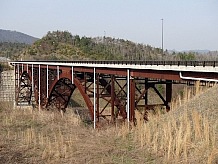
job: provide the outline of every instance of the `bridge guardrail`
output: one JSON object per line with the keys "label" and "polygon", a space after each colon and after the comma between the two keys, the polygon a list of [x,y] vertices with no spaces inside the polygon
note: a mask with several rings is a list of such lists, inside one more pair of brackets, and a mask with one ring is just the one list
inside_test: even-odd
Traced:
{"label": "bridge guardrail", "polygon": [[218,61],[121,61],[105,60],[101,61],[95,60],[89,60],[85,61],[54,61],[57,62],[76,63],[83,64],[81,63],[88,64],[112,64],[131,65],[169,65],[186,66],[203,66],[203,67],[207,66],[211,66],[215,67],[218,66]]}
{"label": "bridge guardrail", "polygon": [[[164,65],[168,65],[185,66],[201,66],[205,67],[206,66],[210,66],[214,67],[218,66],[218,61],[148,61],[150,60],[144,61],[136,61],[128,60],[123,61],[113,60],[82,60],[66,61],[62,61],[60,60],[56,61],[50,60],[52,61],[46,61],[42,60],[44,61],[18,61],[23,63],[28,62],[51,62],[68,63],[86,64],[113,64],[130,65]],[[11,63],[13,63],[12,61]]]}

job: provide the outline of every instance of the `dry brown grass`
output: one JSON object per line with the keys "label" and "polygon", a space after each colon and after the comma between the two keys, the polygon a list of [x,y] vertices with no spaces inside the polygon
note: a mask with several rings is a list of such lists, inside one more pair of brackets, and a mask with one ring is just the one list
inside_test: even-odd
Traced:
{"label": "dry brown grass", "polygon": [[[217,132],[217,122],[209,122],[210,118],[205,114],[200,113],[197,108],[195,109],[188,109],[187,105],[190,101],[194,101],[195,98],[201,95],[205,91],[199,86],[198,82],[193,90],[185,90],[183,96],[178,98],[177,100],[172,103],[173,111],[164,116],[159,114],[154,115],[152,114],[149,115],[149,122],[145,123],[139,118],[138,119],[137,125],[134,129],[134,140],[141,145],[141,148],[147,148],[151,152],[157,155],[161,163],[214,163],[218,162],[218,154],[217,147],[218,149]],[[141,116],[136,113],[136,118]]]}
{"label": "dry brown grass", "polygon": [[211,121],[210,116],[199,111],[197,104],[195,108],[188,108],[188,104],[202,95],[204,91],[197,85],[195,91],[186,90],[183,95],[172,103],[173,111],[163,115],[161,112],[149,113],[149,120],[146,124],[139,113],[136,113],[137,121],[137,126],[129,128],[127,124],[103,127],[102,129],[93,130],[92,126],[82,122],[79,116],[74,113],[74,111],[69,109],[66,114],[62,117],[60,113],[45,111],[39,111],[26,108],[19,108],[15,109],[9,104],[1,104],[0,113],[0,163],[93,163],[184,163],[206,163],[210,164],[218,162],[218,140],[217,135],[218,133],[217,122]]}

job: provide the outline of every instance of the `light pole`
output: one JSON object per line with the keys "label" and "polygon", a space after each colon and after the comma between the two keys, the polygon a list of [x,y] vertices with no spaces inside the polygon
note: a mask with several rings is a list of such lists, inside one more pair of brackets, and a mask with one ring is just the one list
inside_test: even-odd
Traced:
{"label": "light pole", "polygon": [[164,53],[163,45],[164,43],[163,44],[164,40],[163,29],[163,21],[164,19],[163,18],[161,19],[162,23],[162,57]]}
{"label": "light pole", "polygon": [[105,44],[106,35],[106,31],[104,31],[103,43],[104,42]]}

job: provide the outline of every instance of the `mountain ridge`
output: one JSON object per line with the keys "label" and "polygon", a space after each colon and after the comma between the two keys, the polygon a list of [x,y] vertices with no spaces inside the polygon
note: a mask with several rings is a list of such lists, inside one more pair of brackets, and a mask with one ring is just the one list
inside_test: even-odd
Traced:
{"label": "mountain ridge", "polygon": [[31,45],[32,44],[36,41],[38,40],[38,38],[31,36],[21,32],[8,30],[0,29],[0,42],[4,42],[17,43],[23,43]]}

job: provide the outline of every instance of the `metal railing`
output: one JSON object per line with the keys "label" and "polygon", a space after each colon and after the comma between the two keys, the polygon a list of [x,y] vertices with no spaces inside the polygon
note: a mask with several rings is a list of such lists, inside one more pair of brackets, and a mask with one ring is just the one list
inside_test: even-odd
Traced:
{"label": "metal railing", "polygon": [[[55,60],[50,61],[46,61],[42,60],[44,61],[17,61],[21,63],[36,62],[40,62],[45,63],[43,62],[50,63],[48,62],[59,63],[68,63],[85,64],[110,64],[127,65],[158,65],[156,66],[160,65],[164,66],[166,65],[183,66],[204,66],[202,67],[208,66],[217,67],[218,65],[218,61],[126,61],[108,60],[83,60],[65,61],[59,60],[53,61]],[[13,63],[12,61],[11,63]]]}

